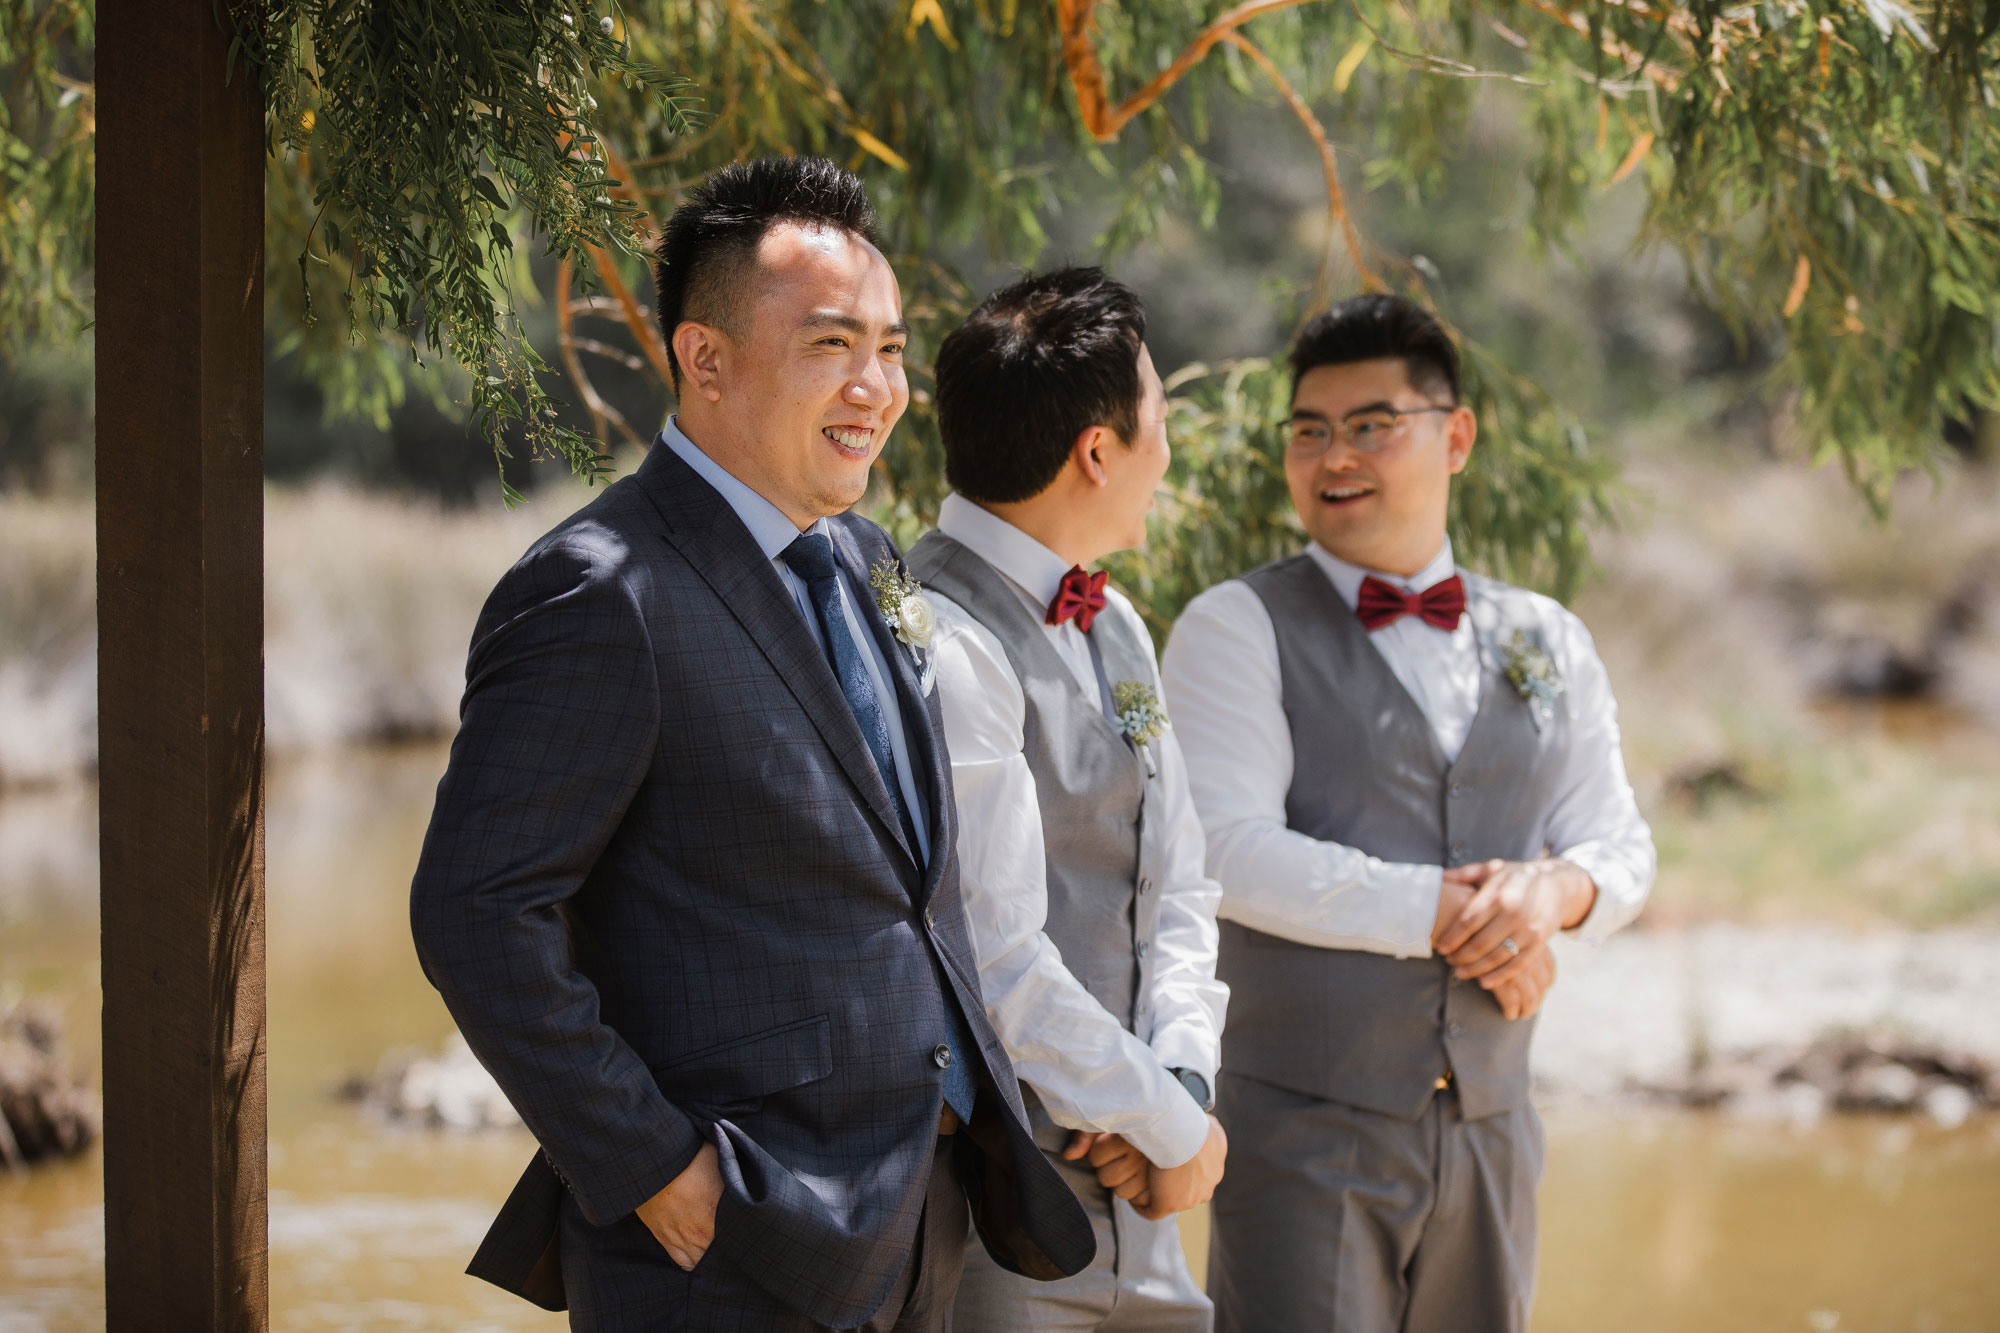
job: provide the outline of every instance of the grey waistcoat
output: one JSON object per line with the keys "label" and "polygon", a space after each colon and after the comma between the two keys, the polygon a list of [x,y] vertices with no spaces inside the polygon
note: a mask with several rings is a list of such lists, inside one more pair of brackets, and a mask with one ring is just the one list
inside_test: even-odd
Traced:
{"label": "grey waistcoat", "polygon": [[[1087,694],[1006,577],[961,543],[934,531],[913,546],[905,561],[920,583],[957,603],[998,640],[1025,694],[1024,755],[1035,782],[1045,845],[1048,908],[1045,932],[1059,950],[1064,964],[1091,995],[1126,1028],[1147,1038],[1153,1018],[1141,997],[1149,993],[1165,836],[1158,779],[1142,754],[1107,718],[1101,699]],[[1121,618],[1106,614],[1096,618],[1088,637],[1096,644],[1107,686],[1128,679],[1154,683],[1146,647]],[[1051,1147],[1063,1137],[1032,1096],[1029,1114],[1038,1139]]]}
{"label": "grey waistcoat", "polygon": [[[1268,610],[1276,634],[1283,700],[1296,756],[1286,820],[1291,829],[1395,862],[1453,865],[1489,858],[1532,859],[1543,853],[1569,738],[1567,711],[1559,706],[1542,730],[1501,667],[1503,647],[1518,626],[1537,638],[1539,618],[1527,593],[1476,575],[1463,575],[1483,666],[1479,708],[1458,760],[1447,764],[1429,723],[1316,562],[1303,554],[1262,567],[1244,578]],[[1222,1066],[1295,1091],[1413,1120],[1421,1114],[1449,1069],[1467,1119],[1496,1114],[1526,1101],[1531,1020],[1508,1022],[1491,996],[1475,983],[1456,980],[1445,962],[1303,945],[1225,921],[1217,973],[1232,989]]]}

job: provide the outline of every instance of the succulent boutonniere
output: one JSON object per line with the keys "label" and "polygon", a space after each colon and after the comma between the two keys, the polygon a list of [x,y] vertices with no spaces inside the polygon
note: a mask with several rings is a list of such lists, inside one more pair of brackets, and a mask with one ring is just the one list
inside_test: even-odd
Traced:
{"label": "succulent boutonniere", "polygon": [[1566,685],[1553,660],[1540,643],[1530,638],[1526,630],[1517,628],[1503,650],[1505,675],[1529,706],[1531,718],[1539,732],[1553,719],[1557,699],[1566,691]]}
{"label": "succulent boutonniere", "polygon": [[886,557],[870,568],[870,585],[874,593],[877,608],[900,642],[916,650],[928,649],[937,629],[935,609],[924,595],[920,584],[897,563]]}
{"label": "succulent boutonniere", "polygon": [[1146,682],[1127,679],[1114,685],[1112,691],[1113,706],[1120,731],[1139,748],[1150,777],[1158,772],[1149,746],[1172,724],[1154,688]]}

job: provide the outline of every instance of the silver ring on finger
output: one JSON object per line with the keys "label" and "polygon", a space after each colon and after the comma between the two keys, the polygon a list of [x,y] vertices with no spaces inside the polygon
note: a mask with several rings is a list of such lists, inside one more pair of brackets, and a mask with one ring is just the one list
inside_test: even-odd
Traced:
{"label": "silver ring on finger", "polygon": [[1508,952],[1510,956],[1517,956],[1520,952],[1519,947],[1511,937],[1506,937],[1500,942],[1502,947]]}

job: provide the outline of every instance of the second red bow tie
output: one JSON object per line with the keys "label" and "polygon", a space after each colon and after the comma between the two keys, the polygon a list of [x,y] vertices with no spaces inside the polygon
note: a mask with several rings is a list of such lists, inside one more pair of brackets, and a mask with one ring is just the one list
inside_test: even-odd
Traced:
{"label": "second red bow tie", "polygon": [[1107,602],[1105,587],[1108,577],[1106,570],[1087,574],[1080,566],[1073,566],[1063,577],[1047,611],[1045,623],[1055,627],[1073,618],[1080,630],[1088,633],[1097,613],[1103,610]]}
{"label": "second red bow tie", "polygon": [[1388,625],[1405,615],[1414,615],[1440,630],[1451,631],[1456,629],[1467,605],[1463,581],[1455,574],[1418,593],[1406,593],[1385,581],[1371,576],[1364,579],[1357,598],[1356,614],[1364,628],[1371,632]]}

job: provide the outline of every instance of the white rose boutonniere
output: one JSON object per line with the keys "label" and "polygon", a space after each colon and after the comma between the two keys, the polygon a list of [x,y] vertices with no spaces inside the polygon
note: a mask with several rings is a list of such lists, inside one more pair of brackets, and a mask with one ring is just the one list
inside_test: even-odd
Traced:
{"label": "white rose boutonniere", "polygon": [[936,629],[936,613],[929,600],[919,592],[904,597],[898,605],[894,624],[898,638],[906,644],[918,648],[928,648]]}
{"label": "white rose boutonniere", "polygon": [[935,666],[928,651],[936,634],[937,626],[936,611],[919,584],[898,562],[885,557],[870,568],[870,580],[877,609],[898,640],[911,650],[918,666],[920,691],[928,697],[935,685]]}
{"label": "white rose boutonniere", "polygon": [[875,594],[876,607],[900,642],[914,649],[927,649],[935,634],[936,620],[935,609],[923,594],[920,584],[897,563],[885,557],[870,569],[870,585]]}
{"label": "white rose boutonniere", "polygon": [[1553,660],[1540,643],[1530,638],[1526,630],[1517,628],[1503,651],[1505,675],[1528,705],[1532,721],[1539,732],[1553,719],[1557,700],[1566,691],[1566,684]]}

